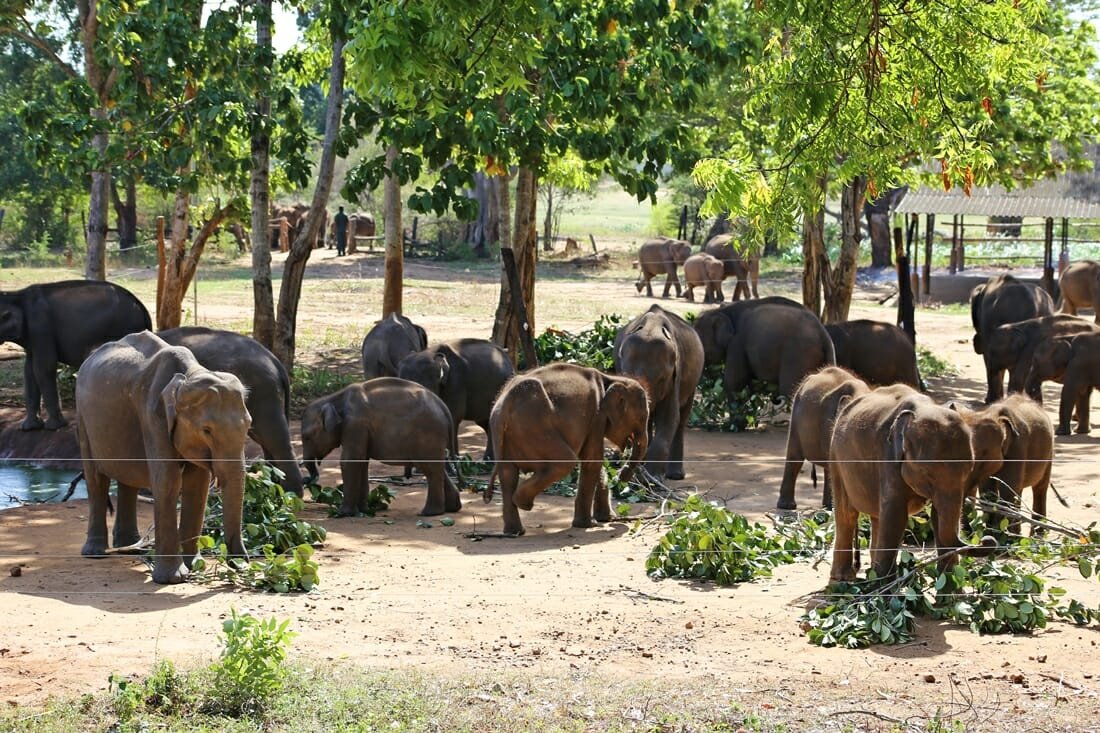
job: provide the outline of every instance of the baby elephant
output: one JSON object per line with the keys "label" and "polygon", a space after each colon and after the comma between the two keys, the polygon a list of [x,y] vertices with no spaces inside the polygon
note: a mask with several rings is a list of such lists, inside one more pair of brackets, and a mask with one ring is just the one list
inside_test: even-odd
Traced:
{"label": "baby elephant", "polygon": [[1072,414],[1076,408],[1077,423],[1076,433],[1088,434],[1090,430],[1089,403],[1092,390],[1100,387],[1100,331],[1050,339],[1038,345],[1034,352],[1031,369],[1026,381],[1030,385],[1040,386],[1043,380],[1060,381],[1063,385],[1059,408],[1059,420],[1054,434],[1069,435]]}
{"label": "baby elephant", "polygon": [[722,261],[707,253],[696,253],[687,258],[683,265],[686,287],[684,297],[690,302],[694,302],[694,287],[702,285],[705,290],[704,303],[724,302],[724,294],[722,290],[722,283],[724,279],[724,265]]}
{"label": "baby elephant", "polygon": [[[646,392],[636,380],[573,364],[557,363],[535,369],[511,380],[493,407],[491,422],[496,464],[483,498],[489,503],[496,480],[500,480],[503,502],[504,534],[515,537],[525,533],[516,507],[531,510],[535,497],[557,480],[566,477],[580,461],[580,471],[572,526],[591,527],[595,521],[610,521],[611,513],[608,489],[602,478],[604,438],[622,449],[631,448],[631,456],[621,475],[625,480],[644,459],[648,443],[647,427],[649,415]],[[534,474],[520,482],[521,471]]]}
{"label": "baby elephant", "polygon": [[311,477],[317,478],[319,462],[335,448],[341,445],[341,470],[345,494],[339,512],[339,516],[353,516],[367,508],[369,460],[374,459],[390,465],[414,466],[424,474],[428,482],[427,499],[419,515],[428,516],[458,511],[462,506],[459,493],[445,470],[448,450],[453,441],[453,427],[450,414],[442,400],[421,386],[395,377],[382,377],[350,385],[337,393],[312,402],[302,414],[301,429],[304,463]]}

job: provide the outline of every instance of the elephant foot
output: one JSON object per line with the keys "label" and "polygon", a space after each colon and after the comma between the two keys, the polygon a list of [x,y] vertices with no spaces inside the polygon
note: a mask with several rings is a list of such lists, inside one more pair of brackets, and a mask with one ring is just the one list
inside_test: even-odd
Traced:
{"label": "elephant foot", "polygon": [[445,508],[446,513],[452,513],[460,511],[462,507],[462,502],[460,497],[456,496],[455,497],[446,499]]}
{"label": "elephant foot", "polygon": [[525,528],[521,525],[514,527],[510,527],[506,525],[502,533],[503,537],[519,537],[525,535]]}
{"label": "elephant foot", "polygon": [[1090,426],[1078,426],[1075,431],[1076,434],[1082,434],[1086,435],[1090,433]]}
{"label": "elephant foot", "polygon": [[607,523],[612,521],[612,515],[610,511],[606,512],[599,511],[595,511],[593,516],[594,522],[589,526],[594,526],[598,523]]}
{"label": "elephant foot", "polygon": [[797,509],[797,502],[792,498],[780,497],[777,502],[776,507],[780,510],[789,511]]}
{"label": "elephant foot", "polygon": [[683,480],[685,477],[685,473],[682,468],[680,469],[667,469],[664,475],[667,479],[674,480]]}
{"label": "elephant foot", "polygon": [[28,415],[20,424],[20,431],[30,431],[42,429],[44,424],[39,417]]}
{"label": "elephant foot", "polygon": [[853,567],[849,566],[841,569],[834,569],[830,574],[830,583],[834,583],[843,582],[848,583],[856,580],[856,573]]}
{"label": "elephant foot", "polygon": [[448,511],[455,511],[453,510],[445,510],[441,507],[433,505],[425,505],[418,514],[418,516],[436,516],[444,514]]}
{"label": "elephant foot", "polygon": [[106,556],[107,546],[105,540],[96,540],[88,539],[83,546],[81,550],[81,555],[86,557],[101,558]]}
{"label": "elephant foot", "polygon": [[1059,425],[1055,428],[1054,433],[1056,435],[1063,436],[1067,436],[1071,434],[1068,426]]}
{"label": "elephant foot", "polygon": [[596,522],[591,518],[581,518],[575,517],[572,522],[572,526],[575,528],[580,528],[585,529],[597,526]]}
{"label": "elephant foot", "polygon": [[138,543],[141,539],[141,535],[136,532],[127,532],[121,533],[115,532],[112,537],[112,546],[117,549],[134,545]]}
{"label": "elephant foot", "polygon": [[517,489],[514,493],[512,499],[514,504],[517,508],[529,511],[533,509],[535,494],[529,494],[521,489]]}
{"label": "elephant foot", "polygon": [[65,427],[69,424],[68,420],[61,416],[50,416],[45,423],[45,429],[50,430],[57,430]]}
{"label": "elephant foot", "polygon": [[169,563],[157,562],[152,575],[154,582],[161,584],[178,584],[184,582],[190,573],[189,569],[182,562],[175,562]]}
{"label": "elephant foot", "polygon": [[336,517],[339,518],[356,517],[360,515],[356,507],[349,507],[341,506],[336,513]]}

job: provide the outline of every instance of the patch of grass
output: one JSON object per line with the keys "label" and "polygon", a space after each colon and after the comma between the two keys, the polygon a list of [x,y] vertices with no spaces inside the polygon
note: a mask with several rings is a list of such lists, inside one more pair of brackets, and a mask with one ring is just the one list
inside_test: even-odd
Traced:
{"label": "patch of grass", "polygon": [[960,371],[955,365],[939,357],[925,347],[920,345],[916,346],[918,371],[922,378],[959,377]]}
{"label": "patch of grass", "polygon": [[304,407],[314,400],[334,393],[353,383],[362,380],[362,374],[353,374],[328,368],[323,366],[319,367],[308,366],[296,363],[291,374],[292,413],[300,414]]}

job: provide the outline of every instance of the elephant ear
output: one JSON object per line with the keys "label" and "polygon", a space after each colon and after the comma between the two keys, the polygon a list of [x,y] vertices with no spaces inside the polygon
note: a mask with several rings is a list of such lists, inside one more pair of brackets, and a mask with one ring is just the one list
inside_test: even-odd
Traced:
{"label": "elephant ear", "polygon": [[440,387],[447,385],[450,371],[450,363],[445,353],[441,352],[437,352],[434,356],[435,365],[438,370]]}
{"label": "elephant ear", "polygon": [[915,413],[911,410],[906,409],[900,412],[892,423],[889,433],[888,442],[891,448],[891,458],[894,460],[902,460],[904,457],[905,435],[912,421],[915,417]]}
{"label": "elephant ear", "polygon": [[339,435],[343,421],[341,416],[332,403],[326,403],[321,408],[322,425],[326,433],[333,435]]}
{"label": "elephant ear", "polygon": [[1002,415],[998,417],[998,423],[1002,429],[1003,437],[1001,448],[1002,455],[1007,455],[1011,448],[1012,443],[1016,440],[1020,438],[1020,431],[1010,415]]}
{"label": "elephant ear", "polygon": [[413,328],[419,340],[418,345],[418,350],[423,350],[427,348],[427,343],[428,341],[425,329],[423,327],[414,324]]}
{"label": "elephant ear", "polygon": [[161,393],[161,401],[165,411],[165,415],[168,431],[170,435],[174,433],[177,413],[177,406],[180,387],[186,379],[185,375],[177,372],[163,389]]}

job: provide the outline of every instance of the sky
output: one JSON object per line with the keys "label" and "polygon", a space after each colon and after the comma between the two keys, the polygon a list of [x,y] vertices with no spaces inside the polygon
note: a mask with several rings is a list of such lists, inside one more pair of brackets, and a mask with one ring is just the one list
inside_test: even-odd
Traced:
{"label": "sky", "polygon": [[273,6],[273,27],[274,31],[272,41],[275,51],[280,54],[289,49],[299,39],[299,32],[297,26],[297,11],[277,2]]}

